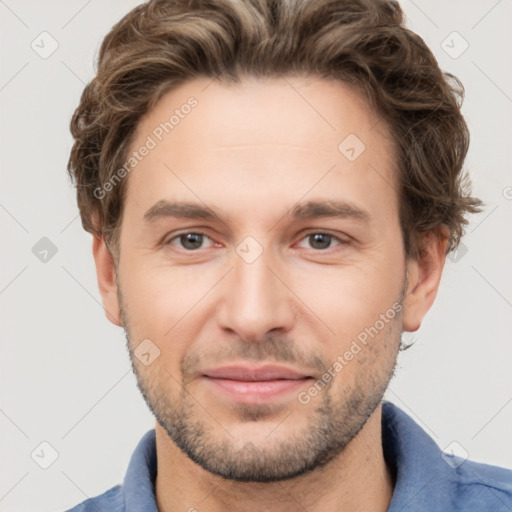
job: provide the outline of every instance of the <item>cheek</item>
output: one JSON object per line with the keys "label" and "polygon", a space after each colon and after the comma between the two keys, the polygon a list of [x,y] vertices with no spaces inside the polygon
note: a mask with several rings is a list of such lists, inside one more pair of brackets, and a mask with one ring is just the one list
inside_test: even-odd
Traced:
{"label": "cheek", "polygon": [[303,273],[300,279],[296,279],[296,287],[291,286],[303,302],[333,331],[338,339],[349,339],[365,328],[373,325],[380,315],[385,313],[399,297],[401,279],[398,265],[389,265],[383,260],[372,260],[368,259],[363,262],[344,266],[318,267],[317,271],[312,270]]}
{"label": "cheek", "polygon": [[164,265],[148,265],[142,261],[127,261],[121,275],[125,277],[121,283],[127,316],[130,322],[130,332],[134,344],[138,338],[151,338],[164,350],[171,344],[176,355],[185,350],[186,339],[193,339],[201,325],[201,319],[197,317],[207,304],[206,297],[218,279],[211,271]]}

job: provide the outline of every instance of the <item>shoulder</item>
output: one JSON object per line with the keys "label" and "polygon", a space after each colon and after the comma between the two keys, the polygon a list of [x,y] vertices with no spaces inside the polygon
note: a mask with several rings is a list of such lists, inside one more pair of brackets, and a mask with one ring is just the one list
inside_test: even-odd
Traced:
{"label": "shoulder", "polygon": [[434,440],[408,415],[393,404],[386,402],[383,406],[382,440],[385,458],[388,465],[396,475],[395,487],[389,512],[408,510],[413,504],[416,512],[436,511],[493,512],[512,511],[512,470],[470,460],[451,453],[443,452]]}
{"label": "shoulder", "polygon": [[458,458],[454,458],[455,464],[460,463],[459,467],[453,467],[456,477],[454,480],[454,493],[457,498],[464,499],[474,506],[478,504],[495,506],[490,510],[512,510],[512,470],[469,460],[465,460]]}
{"label": "shoulder", "polygon": [[122,484],[118,484],[100,495],[86,500],[65,512],[97,512],[101,511],[116,512],[124,512],[128,510],[140,510],[146,512],[157,512],[157,508],[154,495],[154,484],[157,471],[157,465],[155,435],[155,430],[151,429],[143,436],[132,455]]}
{"label": "shoulder", "polygon": [[110,512],[124,512],[124,505],[122,493],[122,485],[117,485],[100,495],[86,500],[72,508],[67,510],[66,512],[96,512],[99,510],[107,510]]}

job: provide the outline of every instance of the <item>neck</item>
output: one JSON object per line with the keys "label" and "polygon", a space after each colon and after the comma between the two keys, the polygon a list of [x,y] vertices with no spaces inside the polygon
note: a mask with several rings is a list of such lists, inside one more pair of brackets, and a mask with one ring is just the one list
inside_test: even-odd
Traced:
{"label": "neck", "polygon": [[155,490],[159,512],[191,511],[212,512],[226,512],[242,510],[249,512],[265,511],[294,512],[299,508],[314,512],[318,511],[327,512],[344,510],[378,512],[385,512],[388,508],[393,492],[393,480],[384,460],[381,438],[381,405],[379,405],[361,430],[339,456],[326,465],[300,477],[271,483],[250,483],[230,481],[207,472],[182,453],[159,424],[156,425],[156,442],[158,466]]}

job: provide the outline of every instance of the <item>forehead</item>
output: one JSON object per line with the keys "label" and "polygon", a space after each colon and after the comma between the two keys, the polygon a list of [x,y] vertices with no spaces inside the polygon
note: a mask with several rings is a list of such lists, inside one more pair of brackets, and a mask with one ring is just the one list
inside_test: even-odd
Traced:
{"label": "forehead", "polygon": [[148,207],[165,196],[187,195],[191,199],[205,198],[211,206],[223,206],[227,197],[250,195],[256,202],[278,193],[283,203],[296,202],[303,194],[331,192],[335,187],[347,196],[365,194],[367,202],[378,201],[388,204],[396,202],[398,189],[393,160],[393,144],[384,122],[371,109],[362,95],[342,82],[311,77],[287,77],[259,79],[247,77],[234,85],[206,79],[196,79],[183,84],[164,95],[139,122],[130,150],[139,153],[144,146],[150,148],[134,166],[128,180],[127,203],[132,197],[137,203]]}
{"label": "forehead", "polygon": [[339,81],[309,76],[301,76],[274,78],[259,78],[248,76],[235,83],[227,83],[204,78],[187,81],[164,95],[157,103],[138,123],[134,142],[150,133],[159,142],[172,132],[174,139],[179,139],[181,133],[185,138],[193,130],[197,133],[196,142],[205,147],[222,143],[227,145],[248,142],[252,144],[269,143],[298,144],[331,151],[334,144],[342,140],[347,131],[353,130],[359,138],[373,141],[373,136],[388,137],[388,132],[382,119],[370,108],[369,103],[353,86]]}

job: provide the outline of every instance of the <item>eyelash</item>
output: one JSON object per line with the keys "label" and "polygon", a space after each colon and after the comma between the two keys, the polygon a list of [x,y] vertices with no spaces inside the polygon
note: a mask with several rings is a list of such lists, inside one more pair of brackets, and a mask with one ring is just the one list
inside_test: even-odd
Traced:
{"label": "eyelash", "polygon": [[[301,241],[318,234],[328,236],[332,240],[339,242],[338,246],[344,246],[349,244],[349,242],[338,237],[330,233],[322,231],[313,231],[305,234],[301,239]],[[175,235],[167,241],[164,245],[172,245],[171,242],[178,239],[178,240],[183,236],[190,234],[200,235],[207,238],[211,239],[206,233],[198,230],[199,231],[186,231]],[[312,249],[319,252],[327,252],[333,247],[329,247],[325,249]],[[197,252],[201,249],[190,250],[182,248],[185,252]]]}

